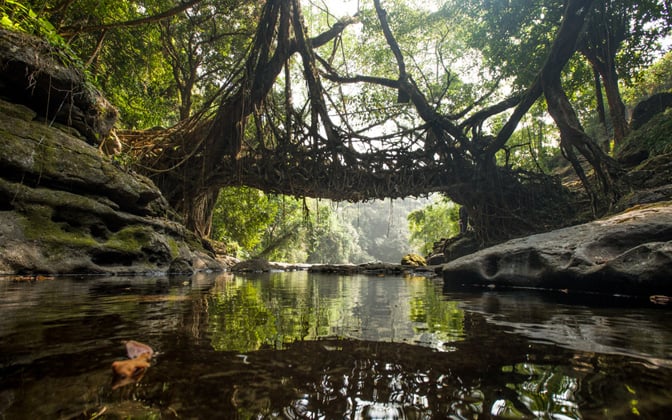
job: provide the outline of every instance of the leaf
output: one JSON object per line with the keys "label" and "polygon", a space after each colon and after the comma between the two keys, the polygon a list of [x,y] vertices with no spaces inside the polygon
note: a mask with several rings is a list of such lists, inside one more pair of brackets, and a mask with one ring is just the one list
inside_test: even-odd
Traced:
{"label": "leaf", "polygon": [[147,355],[146,359],[149,360],[153,356],[154,352],[152,348],[146,344],[132,340],[130,340],[125,343],[127,352],[129,358],[132,359],[138,358],[143,355]]}
{"label": "leaf", "polygon": [[13,28],[15,25],[13,21],[5,14],[3,14],[3,15],[0,19],[0,26],[8,28]]}
{"label": "leaf", "polygon": [[117,375],[123,378],[129,378],[137,376],[144,372],[150,365],[148,357],[144,352],[142,356],[132,359],[112,362],[112,366],[113,372]]}

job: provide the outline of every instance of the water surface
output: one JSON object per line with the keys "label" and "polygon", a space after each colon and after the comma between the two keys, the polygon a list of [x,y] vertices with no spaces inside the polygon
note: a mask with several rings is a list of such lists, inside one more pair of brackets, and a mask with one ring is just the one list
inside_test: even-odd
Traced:
{"label": "water surface", "polygon": [[[376,277],[323,275],[293,272],[242,276],[227,274],[198,275],[190,278],[60,278],[37,281],[0,280],[0,418],[203,418],[377,419],[492,418],[666,418],[672,407],[672,310],[638,301],[592,296],[495,291],[444,291],[440,281],[421,277]],[[138,381],[124,385],[113,377],[110,365],[125,358],[124,340],[136,340],[149,344],[156,352],[152,365]]]}

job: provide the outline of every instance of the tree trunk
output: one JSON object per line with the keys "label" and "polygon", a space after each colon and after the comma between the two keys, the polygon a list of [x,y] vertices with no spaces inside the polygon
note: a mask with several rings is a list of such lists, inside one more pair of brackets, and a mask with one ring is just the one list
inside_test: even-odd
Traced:
{"label": "tree trunk", "polygon": [[625,114],[625,106],[622,100],[618,84],[618,76],[613,63],[602,73],[601,73],[604,84],[606,96],[612,122],[614,134],[614,143],[617,145],[622,143],[629,131],[629,129]]}
{"label": "tree trunk", "polygon": [[601,76],[607,98],[607,102],[613,129],[614,143],[620,144],[628,133],[629,129],[625,116],[625,107],[623,103],[618,85],[618,75],[616,69],[616,55],[620,46],[626,37],[628,21],[625,17],[625,9],[619,8],[619,2],[597,2],[590,21],[578,49],[591,65],[594,71]]}
{"label": "tree trunk", "polygon": [[613,129],[614,143],[619,144],[622,142],[629,131],[629,127],[625,117],[625,106],[622,100],[618,83],[618,75],[616,71],[613,57],[598,57],[595,52],[583,49],[582,53],[593,67],[593,71],[598,73],[603,81],[604,89],[606,94],[610,117]]}
{"label": "tree trunk", "polygon": [[610,151],[610,139],[609,130],[607,126],[606,114],[603,95],[602,90],[602,85],[600,75],[593,67],[594,84],[597,106],[598,120],[600,128],[604,130],[605,138],[602,145],[603,150],[607,153],[611,152]]}

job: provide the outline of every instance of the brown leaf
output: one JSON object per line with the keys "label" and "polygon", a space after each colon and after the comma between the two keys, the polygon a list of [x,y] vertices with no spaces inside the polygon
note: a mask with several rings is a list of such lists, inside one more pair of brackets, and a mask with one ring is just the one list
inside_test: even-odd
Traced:
{"label": "brown leaf", "polygon": [[132,359],[120,361],[116,361],[112,363],[112,369],[115,374],[120,376],[123,378],[127,378],[134,377],[144,372],[150,365],[149,360],[151,355],[147,353],[143,353],[137,357]]}

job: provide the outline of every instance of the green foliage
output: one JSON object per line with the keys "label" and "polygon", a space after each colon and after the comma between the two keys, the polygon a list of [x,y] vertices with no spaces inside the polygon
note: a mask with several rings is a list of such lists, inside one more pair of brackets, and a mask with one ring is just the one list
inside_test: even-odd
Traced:
{"label": "green foliage", "polygon": [[559,135],[555,126],[548,124],[547,115],[544,108],[546,104],[542,101],[538,101],[524,117],[518,130],[514,132],[504,149],[499,151],[496,157],[499,165],[532,171],[549,171],[549,163],[559,152],[558,139]]}
{"label": "green foliage", "polygon": [[554,33],[558,26],[563,9],[563,1],[519,0],[508,1],[470,0],[465,3],[458,1],[447,2],[445,7],[455,9],[471,23],[470,30],[465,34],[468,45],[480,51],[484,58],[487,66],[502,76],[512,81],[515,87],[526,87],[530,84],[544,60],[553,40]]}
{"label": "green foliage", "polygon": [[672,91],[672,51],[664,55],[650,66],[640,71],[634,78],[635,82],[634,84],[625,89],[623,97],[626,101],[633,106],[640,101],[656,93],[668,91]]}
{"label": "green foliage", "polygon": [[159,25],[160,33],[159,42],[165,62],[164,66],[171,76],[171,83],[176,90],[179,102],[179,119],[189,118],[193,111],[197,111],[219,93],[223,80],[230,82],[241,76],[236,75],[252,41],[261,4],[243,0],[203,0],[189,9],[188,13],[164,20]]}
{"label": "green foliage", "polygon": [[48,20],[43,17],[38,15],[30,6],[14,0],[4,0],[0,7],[0,27],[19,32],[23,32],[41,36],[54,45],[65,46],[65,41],[59,36],[54,27]]}
{"label": "green foliage", "polygon": [[[657,0],[620,0],[598,3],[593,15],[601,20],[592,19],[590,23],[592,28],[599,26],[606,19],[609,38],[605,41],[619,46],[615,57],[617,70],[625,85],[629,85],[635,73],[641,69],[650,65],[659,55],[662,50],[661,41],[669,37],[672,32],[672,10],[668,3]],[[597,48],[605,48],[603,44]]]}
{"label": "green foliage", "polygon": [[310,220],[308,263],[337,263],[360,262],[358,256],[362,253],[358,243],[358,234],[351,225],[341,222],[336,216],[329,206],[322,206],[317,208]]}
{"label": "green foliage", "polygon": [[[112,102],[119,108],[121,125],[125,128],[134,129],[146,129],[158,126],[166,127],[175,124],[178,120],[178,100],[172,74],[166,63],[159,39],[160,33],[156,27],[129,28],[125,31],[115,31],[106,36],[105,44],[92,63],[92,71],[98,84]],[[94,54],[89,44],[78,44],[86,55]],[[133,13],[120,14],[117,20],[125,16],[127,20],[138,17]]]}
{"label": "green foliage", "polygon": [[221,189],[213,217],[213,231],[212,238],[239,247],[241,257],[260,256],[270,260],[294,262],[342,263],[362,260],[362,252],[358,244],[358,235],[354,228],[337,217],[329,204],[321,204],[314,200],[303,201],[290,197],[265,194],[258,190],[246,187]]}
{"label": "green foliage", "polygon": [[[586,27],[586,32],[581,38],[578,47],[583,56],[576,55],[564,70],[563,85],[580,117],[592,137],[602,144],[609,141],[611,126],[610,121],[599,122],[598,105],[592,64],[602,63],[600,73],[608,73],[613,67],[617,72],[609,73],[608,77],[627,85],[631,83],[630,76],[641,67],[648,64],[661,50],[659,41],[670,33],[670,13],[661,2],[654,0],[641,1],[617,0],[617,1],[593,3]],[[489,69],[512,84],[514,88],[525,88],[530,85],[545,59],[560,24],[565,1],[516,0],[507,2],[484,0],[470,0],[461,8],[462,2],[447,2],[445,7],[455,9],[473,22],[467,35],[468,45],[482,54]],[[611,103],[615,104],[620,93],[611,87],[608,92],[614,98]],[[515,147],[517,140],[513,138],[508,147]],[[589,56],[592,63],[586,62]]]}
{"label": "green foliage", "polygon": [[[34,0],[26,1],[6,0],[0,6],[0,25],[12,29],[38,34],[76,57],[78,67],[86,68],[91,80],[120,111],[120,127],[134,129],[146,129],[157,126],[170,126],[191,114],[195,106],[197,111],[219,93],[223,83],[232,83],[251,40],[257,15],[262,3],[245,0],[202,0],[187,10],[161,20],[141,25],[127,23],[154,16],[179,6],[180,2],[173,0],[143,0],[136,2],[109,0],[76,0],[65,2],[53,2],[49,0]],[[66,40],[59,34],[66,34]]]}
{"label": "green foliage", "polygon": [[349,204],[341,203],[337,209],[340,218],[351,225],[358,234],[358,243],[362,253],[359,258],[351,260],[351,262],[368,262],[374,260],[388,262],[397,262],[412,249],[409,242],[410,234],[408,226],[407,215],[411,212],[425,205],[428,201],[424,199],[408,199],[406,200],[376,200],[365,203]]}
{"label": "green foliage", "polygon": [[421,209],[411,212],[408,216],[408,221],[411,234],[411,242],[420,248],[421,252],[426,255],[430,253],[434,242],[446,237],[455,236],[459,231],[459,209],[457,205],[446,198],[440,197]]}
{"label": "green foliage", "polygon": [[233,187],[231,188],[221,189],[213,215],[213,231],[212,238],[219,241],[236,243],[249,252],[253,252],[261,242],[265,231],[278,214],[279,210],[278,203],[260,191],[249,187]]}
{"label": "green foliage", "polygon": [[40,36],[52,45],[57,47],[54,52],[58,57],[61,62],[67,65],[83,69],[83,64],[78,58],[76,52],[72,50],[70,45],[64,38],[60,36],[56,29],[46,17],[38,14],[28,5],[15,0],[4,0],[0,6],[0,27],[18,32],[23,32],[34,35]]}
{"label": "green foliage", "polygon": [[260,251],[254,253],[271,261],[301,262],[305,262],[307,258],[307,247],[306,243],[307,229],[307,218],[304,207],[305,201],[293,197],[272,195],[267,195],[269,199],[276,203],[278,210],[275,214],[275,216],[265,229],[261,244],[258,248]]}
{"label": "green foliage", "polygon": [[336,204],[329,201],[319,201],[311,199],[301,200],[292,197],[266,194],[254,189],[243,187],[221,189],[213,217],[212,239],[225,242],[229,249],[238,250],[238,256],[245,257],[257,256],[274,261],[324,263],[361,263],[376,260],[397,263],[408,250],[409,235],[406,214],[422,205],[423,201],[412,200],[382,201],[355,204],[343,203]]}

